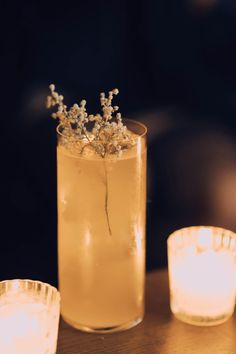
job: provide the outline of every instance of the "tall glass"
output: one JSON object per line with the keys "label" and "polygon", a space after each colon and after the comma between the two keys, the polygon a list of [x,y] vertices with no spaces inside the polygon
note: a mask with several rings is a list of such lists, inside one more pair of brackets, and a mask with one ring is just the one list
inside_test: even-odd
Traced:
{"label": "tall glass", "polygon": [[62,299],[61,306],[62,315],[66,322],[79,329],[92,332],[109,332],[127,329],[142,321],[144,311],[145,248],[146,181],[146,127],[138,122],[124,119],[127,128],[135,134],[135,143],[133,147],[123,152],[121,156],[109,155],[103,158],[91,151],[79,154],[70,142],[59,131],[57,152],[58,166],[58,245],[59,267],[59,285]]}

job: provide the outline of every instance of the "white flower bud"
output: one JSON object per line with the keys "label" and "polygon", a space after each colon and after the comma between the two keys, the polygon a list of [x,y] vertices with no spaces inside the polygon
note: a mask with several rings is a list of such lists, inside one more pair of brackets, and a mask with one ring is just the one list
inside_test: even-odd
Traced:
{"label": "white flower bud", "polygon": [[47,96],[46,107],[49,108],[50,108],[52,104],[52,100],[51,96]]}
{"label": "white flower bud", "polygon": [[50,84],[49,87],[51,91],[54,91],[55,89],[55,85],[54,84]]}
{"label": "white flower bud", "polygon": [[55,92],[52,92],[52,96],[56,99],[58,99],[59,96],[57,92],[53,91]]}

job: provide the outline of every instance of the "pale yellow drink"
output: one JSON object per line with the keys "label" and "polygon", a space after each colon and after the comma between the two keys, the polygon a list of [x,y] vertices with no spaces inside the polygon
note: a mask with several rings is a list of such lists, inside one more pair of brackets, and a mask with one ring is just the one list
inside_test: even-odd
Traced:
{"label": "pale yellow drink", "polygon": [[100,157],[91,149],[84,150],[83,154],[76,153],[69,145],[59,143],[57,151],[58,161],[58,227],[59,283],[62,301],[61,305],[62,315],[67,322],[78,328],[93,331],[103,331],[124,329],[132,326],[143,318],[144,304],[145,245],[146,168],[146,143],[144,133],[141,137],[136,136],[136,142],[133,147],[123,152],[121,156],[109,155],[104,158]]}

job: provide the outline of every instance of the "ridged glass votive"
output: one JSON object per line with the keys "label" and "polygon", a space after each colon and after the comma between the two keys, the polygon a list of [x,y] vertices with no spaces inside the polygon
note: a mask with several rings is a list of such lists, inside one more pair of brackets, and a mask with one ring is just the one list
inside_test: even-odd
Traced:
{"label": "ridged glass votive", "polygon": [[203,326],[209,326],[219,324],[227,320],[234,313],[236,282],[236,234],[230,231],[221,228],[198,226],[196,227],[190,227],[179,230],[170,235],[167,242],[168,248],[168,263],[170,294],[170,304],[173,314],[179,319],[188,323]]}
{"label": "ridged glass votive", "polygon": [[0,354],[55,354],[56,352],[60,307],[60,295],[56,288],[48,284],[38,281],[17,279],[15,280],[8,280],[0,282]]}

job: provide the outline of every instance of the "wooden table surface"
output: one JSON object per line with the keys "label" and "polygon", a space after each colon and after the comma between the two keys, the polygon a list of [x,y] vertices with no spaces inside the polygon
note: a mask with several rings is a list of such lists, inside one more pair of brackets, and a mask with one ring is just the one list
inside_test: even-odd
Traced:
{"label": "wooden table surface", "polygon": [[166,270],[163,270],[147,274],[146,285],[146,314],[142,323],[131,329],[123,332],[105,335],[89,334],[78,331],[70,327],[62,321],[60,325],[58,348],[57,354],[236,354],[236,315],[223,324],[212,327],[197,327],[182,323],[173,317],[170,311],[169,305],[168,275]]}

